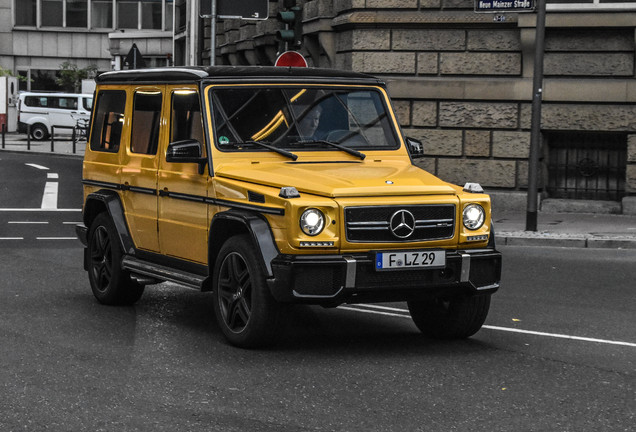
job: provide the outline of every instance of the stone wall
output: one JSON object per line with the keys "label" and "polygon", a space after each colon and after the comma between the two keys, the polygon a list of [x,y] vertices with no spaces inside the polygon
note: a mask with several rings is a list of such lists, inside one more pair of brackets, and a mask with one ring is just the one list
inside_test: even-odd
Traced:
{"label": "stone wall", "polygon": [[[449,181],[461,184],[467,181],[479,182],[489,189],[523,192],[527,186],[535,22],[535,14],[506,14],[506,22],[494,22],[492,14],[475,14],[473,0],[298,0],[303,7],[304,44],[302,50],[312,66],[341,68],[375,75],[386,79],[401,124],[406,135],[423,140],[426,156],[417,161],[418,165]],[[634,77],[636,12],[581,12],[548,13],[546,25],[544,100],[542,122],[542,131],[579,131],[620,132],[628,135],[626,181],[626,194],[636,194],[636,87]],[[272,64],[279,47],[272,36],[281,25],[274,19],[282,4],[270,2],[270,20],[258,23],[224,22],[219,62],[233,64]],[[544,188],[548,153],[544,149],[541,164],[540,187]]]}

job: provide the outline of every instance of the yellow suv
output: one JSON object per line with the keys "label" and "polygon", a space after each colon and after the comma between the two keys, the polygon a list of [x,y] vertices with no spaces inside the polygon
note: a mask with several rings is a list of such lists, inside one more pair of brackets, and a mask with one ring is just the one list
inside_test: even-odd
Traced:
{"label": "yellow suv", "polygon": [[217,320],[229,343],[249,348],[270,342],[279,335],[286,302],[336,306],[343,303],[406,301],[414,322],[426,336],[441,338],[468,337],[480,329],[488,312],[491,294],[499,288],[502,256],[495,249],[489,198],[476,183],[461,187],[449,184],[413,165],[412,158],[422,154],[422,143],[403,137],[383,82],[369,76],[350,72],[305,68],[259,67],[187,67],[110,72],[99,75],[83,169],[84,200],[83,223],[76,228],[85,247],[84,264],[94,296],[104,304],[132,304],[140,298],[146,285],[170,281],[203,291],[211,291]]}

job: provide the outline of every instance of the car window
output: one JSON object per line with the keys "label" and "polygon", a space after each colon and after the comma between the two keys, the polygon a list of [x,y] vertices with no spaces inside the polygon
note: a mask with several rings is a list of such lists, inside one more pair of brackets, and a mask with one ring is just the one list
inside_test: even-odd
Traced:
{"label": "car window", "polygon": [[263,87],[218,88],[211,89],[211,97],[213,102],[216,145],[221,150],[234,151],[250,147],[237,145],[257,141],[266,142],[277,147],[297,150],[318,148],[335,151],[334,147],[320,146],[322,140],[352,148],[369,149],[393,149],[398,147],[398,141],[380,92],[374,89],[347,88],[334,86],[326,87]]}
{"label": "car window", "polygon": [[48,107],[48,97],[36,96],[26,96],[24,99],[24,103],[26,106],[33,107]]}
{"label": "car window", "polygon": [[58,97],[57,99],[56,97],[57,107],[61,109],[76,110],[78,107],[78,102],[77,97]]}
{"label": "car window", "polygon": [[135,93],[133,103],[133,112],[131,134],[131,150],[134,153],[149,154],[156,154],[159,140],[160,125],[162,101],[162,93],[158,91],[154,92],[141,91]]}
{"label": "car window", "polygon": [[87,111],[91,111],[92,109],[93,102],[93,98],[82,98],[82,102],[83,108]]}
{"label": "car window", "polygon": [[90,148],[95,151],[118,152],[124,119],[124,115],[126,99],[126,92],[117,90],[105,90],[100,92],[97,99],[97,103],[90,140]]}
{"label": "car window", "polygon": [[190,139],[194,139],[204,144],[202,117],[201,113],[199,93],[193,90],[179,90],[172,93],[172,99],[171,125],[170,134],[170,142],[173,142]]}

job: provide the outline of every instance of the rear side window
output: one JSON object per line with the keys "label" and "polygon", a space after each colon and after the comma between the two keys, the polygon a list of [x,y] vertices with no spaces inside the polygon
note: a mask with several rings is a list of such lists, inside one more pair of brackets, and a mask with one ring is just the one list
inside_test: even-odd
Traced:
{"label": "rear side window", "polygon": [[194,139],[204,144],[201,112],[199,96],[196,91],[177,91],[173,93],[172,100],[171,127],[170,142],[174,142],[189,139]]}
{"label": "rear side window", "polygon": [[97,100],[97,104],[93,119],[93,125],[90,140],[90,148],[94,151],[117,152],[120,144],[123,124],[126,99],[126,95],[125,91],[105,90],[99,93]]}
{"label": "rear side window", "polygon": [[159,140],[160,121],[161,117],[162,97],[161,92],[136,92],[134,98],[134,104],[132,121],[131,144],[131,152],[152,155],[156,154]]}
{"label": "rear side window", "polygon": [[56,98],[57,103],[56,107],[61,109],[76,110],[78,107],[78,102],[77,97],[58,97],[60,98]]}
{"label": "rear side window", "polygon": [[49,107],[49,101],[48,97],[42,96],[26,96],[24,99],[24,104],[29,107]]}

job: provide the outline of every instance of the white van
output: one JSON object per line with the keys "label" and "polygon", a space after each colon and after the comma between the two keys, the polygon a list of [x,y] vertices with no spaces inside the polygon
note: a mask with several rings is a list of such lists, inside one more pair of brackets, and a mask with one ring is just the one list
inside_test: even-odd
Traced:
{"label": "white van", "polygon": [[83,122],[89,122],[93,101],[93,95],[89,94],[60,93],[46,92],[23,92],[19,94],[18,115],[18,132],[26,133],[27,129],[30,124],[31,137],[36,140],[43,140],[51,135],[51,126],[56,127],[55,134],[71,134],[73,127]]}

